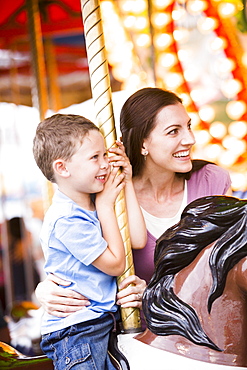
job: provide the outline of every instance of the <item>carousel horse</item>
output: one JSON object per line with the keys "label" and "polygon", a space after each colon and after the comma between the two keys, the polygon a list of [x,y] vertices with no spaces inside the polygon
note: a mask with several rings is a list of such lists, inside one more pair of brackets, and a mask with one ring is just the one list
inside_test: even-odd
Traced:
{"label": "carousel horse", "polygon": [[246,369],[247,365],[247,232],[247,201],[225,196],[210,196],[193,201],[185,209],[178,224],[170,228],[157,240],[154,258],[155,264],[155,271],[144,293],[143,300],[143,309],[147,327],[146,331],[128,341],[123,335],[119,337],[121,348],[128,360],[132,370],[141,370],[154,368],[156,370],[201,369]]}

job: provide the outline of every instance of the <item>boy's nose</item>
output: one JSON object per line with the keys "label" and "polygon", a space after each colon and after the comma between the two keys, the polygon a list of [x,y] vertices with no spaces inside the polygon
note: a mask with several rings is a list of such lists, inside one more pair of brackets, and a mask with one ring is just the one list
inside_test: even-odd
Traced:
{"label": "boy's nose", "polygon": [[100,169],[107,169],[109,165],[108,161],[109,160],[105,161],[102,162],[100,167],[102,168]]}

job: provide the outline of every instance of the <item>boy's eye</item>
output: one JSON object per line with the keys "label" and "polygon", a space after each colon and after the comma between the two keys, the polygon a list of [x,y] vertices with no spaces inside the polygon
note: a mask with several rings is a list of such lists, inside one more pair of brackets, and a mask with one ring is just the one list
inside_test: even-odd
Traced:
{"label": "boy's eye", "polygon": [[98,155],[95,155],[91,158],[93,159],[97,159],[98,157]]}

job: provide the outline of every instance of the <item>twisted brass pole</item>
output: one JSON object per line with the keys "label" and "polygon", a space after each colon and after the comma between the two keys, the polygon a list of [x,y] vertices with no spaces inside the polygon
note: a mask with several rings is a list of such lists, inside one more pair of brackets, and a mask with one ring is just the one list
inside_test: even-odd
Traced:
{"label": "twisted brass pole", "polygon": [[[46,72],[45,63],[43,42],[42,38],[41,23],[39,9],[38,4],[38,0],[26,0],[26,6],[28,18],[29,35],[30,39],[32,61],[33,79],[32,90],[32,94],[33,106],[39,110],[40,120],[43,120],[48,109],[48,92],[46,82]],[[51,183],[47,181],[44,187],[44,208],[45,210],[50,206],[53,195],[53,187]]]}
{"label": "twisted brass pole", "polygon": [[[81,0],[82,14],[84,26],[84,33],[86,41],[87,54],[90,76],[92,95],[94,103],[97,123],[105,139],[106,146],[108,149],[113,146],[116,140],[116,132],[113,111],[111,90],[107,59],[106,58],[105,46],[99,0]],[[126,214],[124,192],[122,191],[117,199],[115,207],[118,223],[125,247],[126,263],[126,268],[124,272],[118,279],[118,284],[127,276],[134,274],[134,268]],[[131,332],[140,331],[140,322],[139,309],[133,308],[121,308],[122,321],[124,332]]]}

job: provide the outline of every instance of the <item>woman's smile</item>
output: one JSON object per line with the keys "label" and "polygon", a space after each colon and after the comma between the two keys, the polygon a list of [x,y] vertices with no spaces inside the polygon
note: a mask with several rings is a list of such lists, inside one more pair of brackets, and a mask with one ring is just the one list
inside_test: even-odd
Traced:
{"label": "woman's smile", "polygon": [[173,157],[178,158],[183,158],[190,159],[190,151],[188,150],[184,151],[180,151],[173,154]]}

